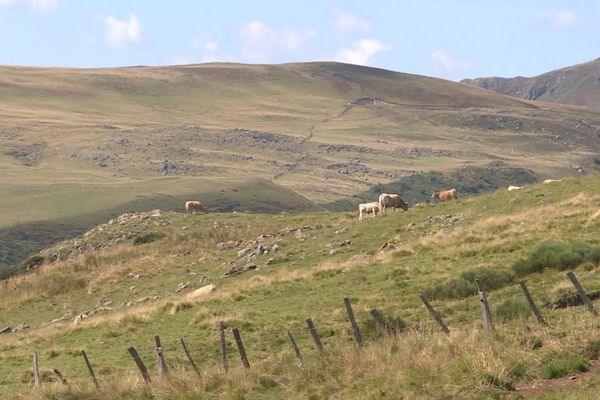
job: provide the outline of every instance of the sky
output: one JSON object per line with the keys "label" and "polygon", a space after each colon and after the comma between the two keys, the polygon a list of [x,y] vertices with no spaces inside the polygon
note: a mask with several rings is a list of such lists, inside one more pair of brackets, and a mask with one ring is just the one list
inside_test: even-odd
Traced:
{"label": "sky", "polygon": [[195,0],[0,0],[0,64],[13,65],[79,67],[113,67],[143,65],[167,65],[211,62],[270,63],[321,61],[340,61],[453,80],[484,76],[532,76],[551,70],[600,58],[600,1],[596,0],[422,0],[418,1],[392,0],[282,0],[222,1]]}

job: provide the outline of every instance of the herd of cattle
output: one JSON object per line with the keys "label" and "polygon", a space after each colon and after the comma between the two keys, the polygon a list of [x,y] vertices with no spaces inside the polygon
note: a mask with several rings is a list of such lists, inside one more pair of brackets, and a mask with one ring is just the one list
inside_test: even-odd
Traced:
{"label": "herd of cattle", "polygon": [[[387,209],[391,208],[394,212],[397,209],[408,210],[408,203],[401,198],[399,194],[393,194],[381,193],[377,202],[362,203],[358,205],[359,215],[359,220],[362,220],[364,214],[372,214],[374,218],[379,214],[384,215]],[[458,198],[456,189],[449,189],[449,190],[433,192],[431,198],[440,200],[441,201],[447,201]],[[206,211],[203,205],[198,201],[186,201],[185,206],[187,213],[193,213],[202,211]],[[516,186],[510,185],[507,190],[510,191],[522,189],[524,186]],[[562,180],[550,179],[546,179],[541,183],[546,184],[555,182],[559,182]]]}
{"label": "herd of cattle", "polygon": [[[379,214],[384,215],[389,207],[394,211],[397,209],[408,210],[408,203],[401,198],[399,194],[393,194],[381,193],[377,202],[363,203],[359,205],[359,220],[362,220],[364,214],[372,214],[373,217]],[[453,199],[457,199],[457,192],[455,188],[443,191],[437,191],[432,194],[431,198],[443,201],[447,201]]]}

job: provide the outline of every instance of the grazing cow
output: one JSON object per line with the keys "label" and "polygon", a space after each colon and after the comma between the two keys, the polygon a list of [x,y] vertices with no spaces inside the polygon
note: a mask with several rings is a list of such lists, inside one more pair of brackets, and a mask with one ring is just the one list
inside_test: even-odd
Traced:
{"label": "grazing cow", "polygon": [[387,208],[391,208],[395,211],[397,207],[405,211],[409,210],[408,209],[408,204],[397,194],[390,194],[382,193],[379,197],[378,201],[380,206],[380,210],[383,216]]}
{"label": "grazing cow", "polygon": [[204,211],[204,208],[202,204],[198,201],[186,201],[185,206],[187,214],[188,213],[203,211]]}
{"label": "grazing cow", "polygon": [[543,184],[549,184],[555,182],[560,182],[563,180],[561,179],[545,179],[543,182]]}
{"label": "grazing cow", "polygon": [[378,202],[372,202],[370,203],[365,203],[359,204],[359,220],[363,220],[363,213],[368,213],[366,214],[372,213],[374,218],[380,211],[380,206]]}
{"label": "grazing cow", "polygon": [[508,191],[518,190],[524,188],[521,186],[512,186],[512,185],[508,187]]}
{"label": "grazing cow", "polygon": [[448,189],[450,190],[441,191],[437,191],[433,193],[431,197],[434,199],[437,199],[441,201],[447,201],[453,199],[457,199],[457,193],[456,189]]}

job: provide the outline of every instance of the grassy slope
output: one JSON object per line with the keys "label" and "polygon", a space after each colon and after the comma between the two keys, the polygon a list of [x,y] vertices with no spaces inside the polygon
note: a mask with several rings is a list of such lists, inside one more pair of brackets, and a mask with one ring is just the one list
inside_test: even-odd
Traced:
{"label": "grassy slope", "polygon": [[552,71],[534,77],[496,78],[498,77],[467,79],[462,82],[475,85],[504,94],[521,98],[532,99],[582,106],[595,107],[600,106],[600,97],[598,93],[600,82],[598,75],[600,68],[600,59]]}
{"label": "grassy slope", "polygon": [[[18,237],[36,237],[30,228],[40,221],[48,224],[47,234],[54,239],[64,237],[64,220],[93,222],[107,217],[107,210],[124,210],[140,196],[160,199],[148,205],[148,209],[163,207],[162,195],[199,196],[201,201],[231,180],[263,179],[293,190],[317,204],[327,204],[369,189],[374,184],[392,182],[410,175],[435,171],[451,171],[466,165],[484,166],[491,161],[503,161],[508,165],[530,169],[541,176],[567,176],[575,173],[568,167],[575,163],[591,169],[598,150],[597,136],[600,117],[595,111],[550,105],[541,106],[452,82],[371,68],[334,63],[270,65],[211,64],[157,68],[63,69],[0,67],[0,183],[2,187],[0,228],[16,231]],[[19,251],[12,255],[0,255],[0,264],[22,258],[28,251]],[[375,96],[380,100],[348,104],[366,96]],[[163,177],[165,159],[176,166]],[[90,227],[88,222],[68,230],[73,233]],[[233,193],[226,199],[232,203],[244,201]]]}
{"label": "grassy slope", "polygon": [[[545,240],[583,240],[597,246],[599,224],[597,175],[550,185],[532,186],[517,192],[501,192],[434,206],[416,207],[404,213],[358,222],[352,213],[325,213],[290,215],[216,214],[189,216],[170,212],[150,221],[108,225],[87,235],[83,242],[107,242],[130,231],[165,232],[168,237],[152,243],[136,246],[124,243],[45,266],[33,274],[12,279],[0,288],[0,320],[5,325],[25,321],[33,327],[21,333],[0,336],[0,385],[5,393],[26,391],[31,351],[38,350],[44,372],[57,365],[82,390],[88,390],[86,371],[78,352],[84,348],[92,358],[103,384],[122,397],[145,398],[126,347],[133,344],[155,371],[151,336],[160,333],[169,363],[177,369],[186,365],[176,338],[185,337],[204,373],[202,384],[186,374],[171,387],[154,388],[157,397],[194,398],[188,393],[202,393],[210,398],[397,398],[398,392],[409,398],[485,398],[502,394],[516,399],[519,395],[501,388],[506,381],[522,386],[547,374],[547,366],[578,353],[587,359],[598,355],[592,351],[600,342],[596,321],[579,307],[560,310],[542,309],[551,327],[539,328],[531,317],[516,310],[497,316],[500,309],[511,310],[510,301],[522,298],[517,283],[488,293],[499,333],[491,338],[481,334],[476,296],[433,301],[454,333],[448,339],[439,333],[415,295],[475,268],[504,270]],[[237,250],[216,251],[217,242],[239,239],[249,243],[262,234],[279,234],[265,239],[265,244],[279,243],[282,250],[257,258],[258,270],[225,279],[228,261],[238,262]],[[244,375],[234,353],[230,354],[233,372],[227,379],[220,373],[216,323],[220,320],[241,330],[254,370]],[[528,285],[539,305],[569,289],[563,272],[549,270],[527,276]],[[380,340],[381,334],[370,321],[368,310],[377,306],[388,319],[402,320],[411,328],[396,339]],[[193,302],[174,292],[178,283],[189,281],[197,286],[203,274],[213,278],[218,289],[212,297]],[[80,312],[94,307],[98,298],[109,299],[114,310],[94,316],[78,327],[69,322],[46,324],[69,310]],[[355,352],[341,300],[348,295],[369,344],[365,350]],[[314,321],[330,354],[320,361],[313,349],[303,319],[310,316]],[[597,264],[574,270],[588,291],[600,289]],[[298,370],[285,336],[287,328],[295,333],[308,365]],[[384,241],[395,241],[398,251],[384,256],[376,251]],[[424,223],[434,216],[450,214],[459,217],[449,222]],[[159,297],[127,308],[121,304],[147,296]],[[576,398],[580,393],[567,390],[564,398]],[[128,278],[128,273],[140,273],[139,281]],[[274,258],[272,266],[264,266],[269,256]],[[351,240],[351,246],[339,246],[343,240]],[[594,369],[591,382],[600,379]],[[338,250],[332,256],[328,243]],[[229,338],[230,352],[236,344]]]}

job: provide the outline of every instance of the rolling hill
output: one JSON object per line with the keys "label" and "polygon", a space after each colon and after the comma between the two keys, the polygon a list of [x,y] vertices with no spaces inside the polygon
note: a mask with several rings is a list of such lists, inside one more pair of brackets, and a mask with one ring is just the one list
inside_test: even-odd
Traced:
{"label": "rolling hill", "polygon": [[207,64],[182,66],[80,69],[0,67],[0,184],[3,194],[0,198],[0,265],[13,264],[50,243],[78,234],[102,221],[128,211],[179,210],[184,199],[200,199],[213,211],[235,210],[274,211],[288,210],[347,209],[383,188],[403,188],[412,203],[428,201],[429,193],[443,185],[460,186],[468,193],[476,193],[506,185],[532,182],[540,177],[567,177],[598,168],[600,111],[517,99],[464,84],[373,68],[336,63],[322,62],[278,65]]}
{"label": "rolling hill", "polygon": [[552,71],[533,77],[521,77],[507,78],[493,77],[469,79],[464,79],[461,83],[478,86],[496,92],[515,97],[531,100],[537,100],[598,108],[600,104],[600,58],[592,61]]}

